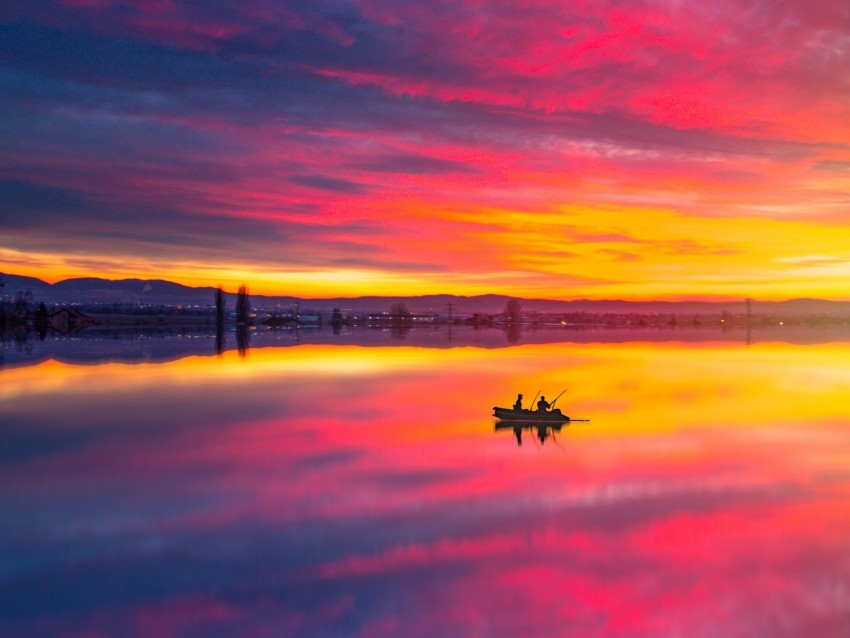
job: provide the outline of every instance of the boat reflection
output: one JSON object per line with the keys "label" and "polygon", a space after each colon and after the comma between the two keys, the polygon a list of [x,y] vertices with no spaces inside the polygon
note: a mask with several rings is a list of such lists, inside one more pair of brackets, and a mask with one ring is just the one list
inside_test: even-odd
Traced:
{"label": "boat reflection", "polygon": [[534,441],[542,445],[549,439],[556,443],[557,441],[555,434],[561,432],[563,425],[569,425],[569,420],[562,423],[550,423],[534,421],[525,421],[512,420],[508,421],[497,421],[495,424],[495,431],[512,430],[517,441],[518,446],[522,446],[523,442],[522,435],[524,429],[534,433]]}

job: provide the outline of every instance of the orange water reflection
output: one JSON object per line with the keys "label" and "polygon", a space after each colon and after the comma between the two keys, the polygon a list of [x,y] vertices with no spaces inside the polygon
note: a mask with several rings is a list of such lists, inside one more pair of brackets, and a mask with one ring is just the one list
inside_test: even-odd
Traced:
{"label": "orange water reflection", "polygon": [[[54,362],[0,371],[1,450],[0,629],[9,635],[356,635],[541,635],[608,636],[707,635],[835,635],[850,620],[850,507],[849,345],[633,343],[618,344],[546,344],[503,349],[322,346],[257,349],[243,360],[234,353],[157,364],[74,366]],[[560,408],[591,423],[573,424],[540,447],[529,435],[520,448],[510,431],[495,433],[490,408],[512,403],[517,392],[555,395],[566,387]]]}

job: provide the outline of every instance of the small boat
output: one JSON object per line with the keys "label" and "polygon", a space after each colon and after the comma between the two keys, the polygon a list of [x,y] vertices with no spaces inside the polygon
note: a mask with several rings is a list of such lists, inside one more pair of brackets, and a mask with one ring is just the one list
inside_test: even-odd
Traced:
{"label": "small boat", "polygon": [[565,423],[571,421],[570,417],[563,415],[560,409],[554,409],[547,411],[517,410],[510,408],[494,407],[494,417],[501,419],[503,421],[514,421],[537,424],[538,423]]}

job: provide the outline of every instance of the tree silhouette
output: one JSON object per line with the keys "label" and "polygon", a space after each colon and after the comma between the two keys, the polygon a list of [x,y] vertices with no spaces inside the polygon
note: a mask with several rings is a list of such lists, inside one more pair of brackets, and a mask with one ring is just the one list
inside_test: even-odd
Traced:
{"label": "tree silhouette", "polygon": [[6,301],[4,292],[6,283],[4,275],[0,274],[0,333],[5,332],[6,324]]}
{"label": "tree silhouette", "polygon": [[15,299],[12,314],[14,318],[22,322],[26,319],[30,311],[30,304],[32,301],[32,291],[28,289],[25,291],[19,291]]}
{"label": "tree silhouette", "polygon": [[392,305],[390,311],[390,316],[394,324],[408,324],[411,320],[412,317],[410,312],[405,304],[400,302]]}
{"label": "tree silhouette", "polygon": [[337,307],[333,309],[332,316],[330,321],[332,328],[334,334],[339,334],[342,327],[344,323],[344,318],[340,308]]}
{"label": "tree silhouette", "polygon": [[50,319],[48,311],[45,304],[41,302],[38,307],[33,320],[33,325],[41,340],[45,339],[48,328]]}
{"label": "tree silhouette", "polygon": [[236,331],[237,347],[240,357],[245,357],[247,353],[249,345],[249,338],[248,327],[250,323],[250,301],[247,287],[243,284],[238,291],[236,303]]}
{"label": "tree silhouette", "polygon": [[225,299],[223,290],[220,286],[216,291],[215,301],[216,305],[216,351],[220,354],[224,351],[224,341],[225,303]]}
{"label": "tree silhouette", "polygon": [[521,316],[522,308],[520,302],[515,299],[511,299],[506,303],[505,314],[507,323],[512,324],[519,324],[521,321]]}
{"label": "tree silhouette", "polygon": [[238,325],[249,325],[250,301],[247,287],[243,284],[238,291],[236,305],[236,320]]}
{"label": "tree silhouette", "polygon": [[225,317],[225,299],[223,289],[220,287],[216,289],[215,299],[216,315],[216,322],[217,326],[223,325]]}

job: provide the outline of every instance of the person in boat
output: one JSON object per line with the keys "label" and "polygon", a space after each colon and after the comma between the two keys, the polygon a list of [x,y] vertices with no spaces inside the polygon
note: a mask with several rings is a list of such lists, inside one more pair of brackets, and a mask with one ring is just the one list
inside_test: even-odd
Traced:
{"label": "person in boat", "polygon": [[517,398],[517,399],[513,407],[514,411],[521,411],[522,409],[522,403],[523,395],[518,393]]}
{"label": "person in boat", "polygon": [[541,397],[537,404],[537,408],[538,412],[544,412],[549,410],[550,404],[545,400],[545,396],[541,396]]}

